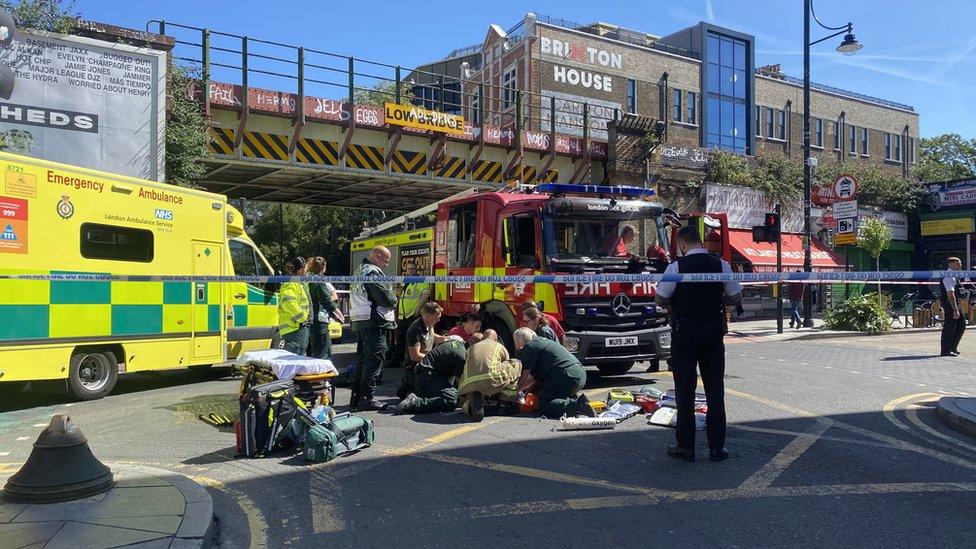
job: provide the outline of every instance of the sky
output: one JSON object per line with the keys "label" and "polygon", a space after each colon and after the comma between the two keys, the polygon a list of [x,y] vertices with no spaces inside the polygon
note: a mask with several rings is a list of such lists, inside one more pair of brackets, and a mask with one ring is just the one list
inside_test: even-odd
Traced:
{"label": "sky", "polygon": [[[703,20],[756,36],[756,66],[779,63],[787,74],[802,77],[802,0],[727,0],[535,1],[494,0],[478,2],[454,0],[336,2],[331,0],[217,1],[185,0],[76,0],[74,7],[85,19],[144,30],[148,21],[157,19],[362,58],[407,67],[438,59],[452,49],[480,43],[492,22],[506,29],[518,23],[527,11],[582,23],[600,21],[663,36]],[[839,37],[813,47],[811,63],[812,81],[911,105],[920,113],[921,136],[927,137],[950,132],[976,139],[976,3],[969,0],[818,0],[814,5],[818,16],[828,26],[839,26],[851,21],[863,49],[851,57],[835,52]],[[255,84],[282,89],[293,87],[286,82],[276,85],[261,81]],[[198,39],[198,34],[172,30],[185,40]],[[813,40],[831,33],[812,28]],[[230,75],[214,74],[215,79],[228,79]],[[184,52],[194,49],[183,45]]]}

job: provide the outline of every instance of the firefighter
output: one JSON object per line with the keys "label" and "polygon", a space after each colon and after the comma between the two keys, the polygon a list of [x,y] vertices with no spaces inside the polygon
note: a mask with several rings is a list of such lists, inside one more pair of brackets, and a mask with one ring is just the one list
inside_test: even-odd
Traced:
{"label": "firefighter", "polygon": [[527,391],[537,384],[541,412],[549,418],[574,417],[578,414],[592,417],[596,415],[586,396],[577,394],[586,384],[586,373],[578,359],[557,342],[537,336],[530,328],[524,327],[516,330],[514,337],[516,349],[521,353],[522,375],[519,388]]}
{"label": "firefighter", "polygon": [[[279,305],[279,331],[283,344],[283,349],[297,355],[306,355],[309,338],[310,298],[307,286],[301,282],[286,282],[281,285]],[[304,276],[306,272],[306,260],[301,257],[295,257],[286,264],[285,269],[288,274],[294,276]]]}
{"label": "firefighter", "polygon": [[[353,384],[350,405],[361,411],[382,409],[386,406],[375,399],[375,389],[388,349],[389,331],[395,327],[395,313],[396,297],[389,283],[371,283],[355,282],[350,287],[350,319],[357,334],[357,361],[356,378]],[[384,246],[375,246],[362,261],[356,275],[364,277],[381,276],[391,259],[391,252]]]}
{"label": "firefighter", "polygon": [[[429,285],[425,283],[410,283],[401,286],[398,290],[399,296],[396,309],[397,313],[397,321],[396,334],[393,347],[388,356],[385,366],[389,368],[402,366],[406,349],[406,336],[408,328],[419,316],[420,309],[429,299]],[[404,264],[404,276],[416,276],[418,272],[417,265],[412,259]]]}
{"label": "firefighter", "polygon": [[466,349],[462,338],[458,336],[448,336],[443,343],[435,347],[427,353],[416,367],[414,390],[396,406],[395,415],[413,413],[418,414],[451,411],[457,407],[458,399],[458,391],[454,386],[454,379],[462,374],[465,365]]}

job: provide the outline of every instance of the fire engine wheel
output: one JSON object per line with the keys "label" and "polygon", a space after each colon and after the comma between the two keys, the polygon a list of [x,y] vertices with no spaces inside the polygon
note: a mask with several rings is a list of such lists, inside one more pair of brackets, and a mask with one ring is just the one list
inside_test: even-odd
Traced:
{"label": "fire engine wheel", "polygon": [[99,351],[90,351],[78,350],[71,358],[67,383],[67,388],[70,395],[79,400],[92,400],[104,397],[114,388],[118,377],[118,365],[116,360],[110,360],[106,353]]}
{"label": "fire engine wheel", "polygon": [[626,362],[615,362],[597,365],[597,367],[602,375],[609,376],[626,374],[633,366],[635,362],[628,361]]}

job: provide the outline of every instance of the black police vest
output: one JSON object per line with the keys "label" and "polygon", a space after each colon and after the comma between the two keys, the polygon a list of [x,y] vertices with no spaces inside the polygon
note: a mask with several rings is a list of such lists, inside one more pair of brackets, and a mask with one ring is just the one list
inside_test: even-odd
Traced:
{"label": "black police vest", "polygon": [[[945,287],[942,280],[940,280],[939,285],[941,300],[942,303],[949,303],[949,299],[948,292]],[[955,296],[957,300],[961,298],[961,285],[957,276],[955,279],[955,284],[953,290]]]}
{"label": "black police vest", "polygon": [[[723,303],[724,287],[723,282],[678,282],[671,300],[672,316],[678,319],[685,319],[695,321],[722,321],[724,313]],[[682,257],[677,260],[679,273],[723,273],[722,259],[708,253],[698,253]]]}

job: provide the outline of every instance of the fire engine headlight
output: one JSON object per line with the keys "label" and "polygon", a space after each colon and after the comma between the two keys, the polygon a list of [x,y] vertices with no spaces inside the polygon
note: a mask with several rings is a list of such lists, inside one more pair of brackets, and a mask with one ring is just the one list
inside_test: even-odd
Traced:
{"label": "fire engine headlight", "polygon": [[586,309],[587,316],[593,317],[597,317],[598,312],[597,308],[593,307]]}
{"label": "fire engine headlight", "polygon": [[578,308],[575,310],[575,314],[578,316],[585,316],[586,314],[586,309],[581,307],[582,308]]}
{"label": "fire engine headlight", "polygon": [[571,352],[578,352],[580,344],[580,340],[578,337],[570,336],[565,336],[564,340],[564,344],[567,350]]}

